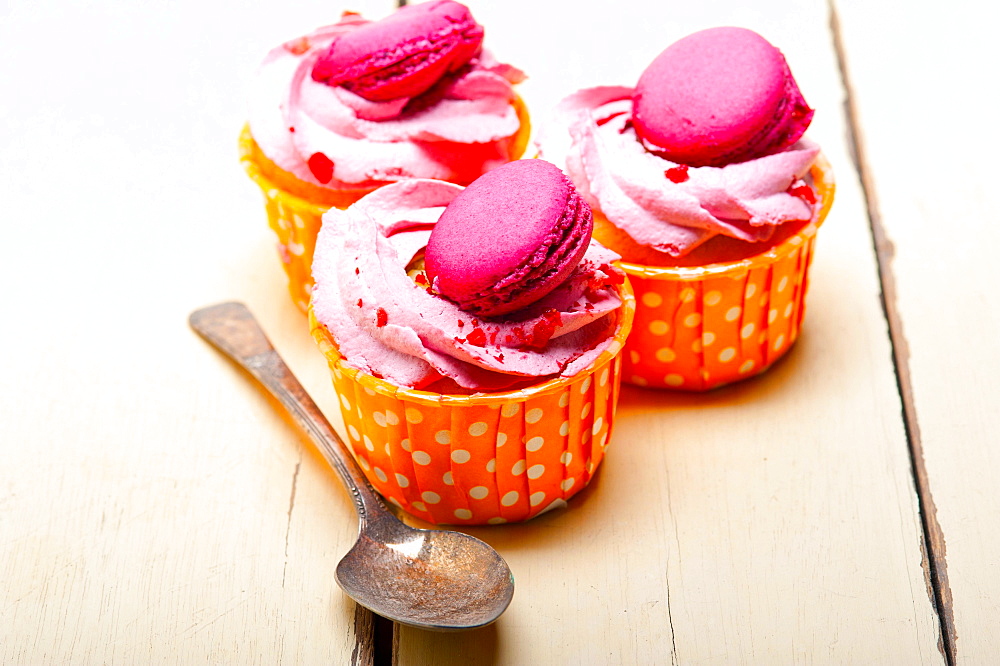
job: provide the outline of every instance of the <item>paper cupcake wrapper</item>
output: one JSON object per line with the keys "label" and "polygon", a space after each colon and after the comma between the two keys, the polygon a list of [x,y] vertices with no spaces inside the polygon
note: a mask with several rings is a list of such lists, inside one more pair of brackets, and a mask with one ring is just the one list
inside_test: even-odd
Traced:
{"label": "paper cupcake wrapper", "polygon": [[347,433],[346,442],[371,484],[385,499],[417,517],[435,524],[495,524],[527,520],[545,511],[567,505],[566,501],[589,483],[602,460],[610,440],[619,393],[622,363],[621,350],[634,318],[635,302],[626,284],[614,339],[589,368],[573,376],[556,378],[522,390],[476,395],[448,395],[399,387],[346,365],[327,329],[309,315],[312,332],[329,365]]}
{"label": "paper cupcake wrapper", "polygon": [[694,391],[704,391],[761,373],[787,352],[798,337],[805,312],[805,300],[816,232],[826,217],[833,200],[835,187],[830,166],[821,155],[810,172],[822,206],[813,220],[798,233],[768,251],[743,260],[700,267],[668,268],[621,262],[634,288],[637,308],[633,330],[623,350],[623,381],[634,385]]}
{"label": "paper cupcake wrapper", "polygon": [[[313,283],[311,269],[316,240],[322,221],[322,215],[333,206],[314,203],[303,195],[309,195],[307,191],[294,191],[295,184],[288,181],[293,177],[289,173],[284,180],[276,176],[274,165],[264,162],[248,128],[244,127],[239,139],[240,159],[246,171],[263,192],[268,223],[276,235],[278,255],[288,278],[288,288],[293,301],[303,312],[307,311]],[[371,190],[351,190],[340,196],[336,207],[345,208]],[[311,187],[304,182],[303,187]]]}

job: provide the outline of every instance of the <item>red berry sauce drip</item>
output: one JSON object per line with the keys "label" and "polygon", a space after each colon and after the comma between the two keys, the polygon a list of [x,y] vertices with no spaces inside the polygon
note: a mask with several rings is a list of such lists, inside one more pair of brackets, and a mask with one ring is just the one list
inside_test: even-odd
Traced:
{"label": "red berry sauce drip", "polygon": [[601,118],[596,121],[597,126],[602,126],[615,118],[620,116],[626,113],[625,111],[621,111],[610,114],[611,115]]}
{"label": "red berry sauce drip", "polygon": [[811,187],[805,184],[801,184],[796,186],[794,185],[788,189],[788,193],[801,199],[811,205],[815,205],[817,201],[815,194]]}
{"label": "red berry sauce drip", "polygon": [[379,307],[376,311],[376,326],[380,328],[385,326],[388,321],[388,314],[384,308]]}

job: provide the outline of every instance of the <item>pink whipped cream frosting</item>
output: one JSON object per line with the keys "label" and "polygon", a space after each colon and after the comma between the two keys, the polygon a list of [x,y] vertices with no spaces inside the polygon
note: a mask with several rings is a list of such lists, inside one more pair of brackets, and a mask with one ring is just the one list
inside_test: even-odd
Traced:
{"label": "pink whipped cream frosting", "polygon": [[[444,76],[434,87],[416,98],[403,97],[383,102],[371,102],[339,86],[332,86],[313,80],[311,73],[314,64],[336,38],[369,22],[357,15],[346,13],[340,22],[274,48],[261,63],[250,97],[249,118],[250,132],[265,155],[281,168],[310,183],[331,188],[365,188],[410,177],[431,178],[466,183],[510,159],[501,143],[516,133],[521,125],[512,102],[516,97],[512,85],[526,78],[520,70],[497,61],[484,49],[459,72]],[[319,154],[320,169],[310,169],[310,159]],[[466,155],[453,144],[463,144],[474,151]]]}
{"label": "pink whipped cream frosting", "polygon": [[802,188],[820,147],[804,138],[780,152],[721,167],[690,167],[673,162],[645,148],[632,127],[632,87],[600,87],[581,90],[560,102],[553,119],[539,140],[540,156],[563,168],[588,202],[639,244],[678,258],[719,234],[750,242],[768,241],[780,224],[811,219],[816,204]]}
{"label": "pink whipped cream frosting", "polygon": [[463,189],[459,186],[434,180],[419,179],[386,185],[345,210],[334,209],[326,213],[318,239],[312,274],[316,283],[312,298],[313,315],[330,331],[348,364],[402,387],[419,388],[448,377],[461,387],[473,390],[499,390],[561,374],[570,376],[588,367],[612,341],[617,318],[612,315],[622,304],[616,287],[624,280],[619,269],[611,265],[619,256],[592,240],[581,263],[559,287],[536,303],[501,318],[483,319],[461,310],[456,304],[429,291],[421,273],[413,277],[407,269],[425,248],[432,228],[449,202]]}

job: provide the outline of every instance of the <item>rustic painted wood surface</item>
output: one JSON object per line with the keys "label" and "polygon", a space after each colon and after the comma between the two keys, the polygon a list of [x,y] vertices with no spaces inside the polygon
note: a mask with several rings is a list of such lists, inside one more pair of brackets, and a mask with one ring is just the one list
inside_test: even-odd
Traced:
{"label": "rustic painted wood surface", "polygon": [[989,253],[1000,224],[986,202],[988,160],[999,149],[996,123],[951,122],[956,108],[975,118],[998,106],[998,91],[969,64],[997,61],[986,24],[965,0],[948,8],[896,3],[824,2],[612,3],[469,2],[496,54],[530,73],[522,89],[538,123],[561,96],[590,84],[631,84],[651,58],[677,37],[709,25],[736,24],[756,29],[782,48],[817,115],[809,134],[821,143],[837,174],[838,200],[819,237],[803,336],[786,359],[761,378],[700,397],[626,388],[615,435],[599,477],[569,508],[521,525],[470,530],[499,549],[513,568],[518,588],[509,611],[492,627],[463,634],[436,634],[397,628],[391,655],[377,651],[371,616],[343,597],[331,573],[355,536],[353,508],[334,476],[269,399],[186,327],[187,313],[202,305],[233,298],[247,301],[319,405],[340,423],[324,366],[284,288],[258,192],[235,163],[235,143],[254,66],[268,47],[329,21],[348,8],[382,16],[395,2],[201,3],[9,2],[0,9],[0,221],[3,226],[0,434],[0,663],[679,663],[988,663],[1000,649],[994,626],[1000,598],[996,557],[1000,494],[994,487],[997,380],[997,267]]}
{"label": "rustic painted wood surface", "polygon": [[[258,190],[239,168],[236,149],[249,80],[268,49],[334,18],[329,2],[299,2],[293,8],[258,2],[119,3],[7,2],[0,11],[0,217],[4,232],[3,287],[0,491],[0,663],[372,663],[371,616],[343,597],[332,576],[335,564],[357,535],[353,507],[334,475],[261,390],[188,329],[187,316],[194,308],[233,298],[248,302],[305,385],[332,414],[329,382],[300,315],[288,300]],[[352,6],[386,13],[396,3],[365,1]]]}
{"label": "rustic painted wood surface", "polygon": [[[837,7],[864,172],[889,279],[888,304],[913,416],[911,429],[925,492],[928,529],[933,541],[948,640],[957,664],[995,663],[1000,646],[996,620],[1000,617],[1000,531],[1000,493],[995,482],[1000,463],[1000,421],[995,404],[1000,393],[1000,352],[996,340],[1000,327],[1000,273],[995,252],[1000,240],[1000,215],[991,203],[996,156],[1000,150],[1000,127],[994,122],[972,122],[966,117],[1000,107],[1000,86],[982,73],[1000,58],[1000,48],[977,4],[966,0],[951,4],[944,13],[932,3],[868,3],[838,0]],[[875,26],[888,20],[895,26],[889,41],[877,38]]]}

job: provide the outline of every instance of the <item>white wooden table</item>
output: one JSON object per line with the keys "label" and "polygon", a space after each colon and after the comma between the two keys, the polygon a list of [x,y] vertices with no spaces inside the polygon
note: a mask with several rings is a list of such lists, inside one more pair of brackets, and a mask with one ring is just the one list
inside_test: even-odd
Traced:
{"label": "white wooden table", "polygon": [[339,418],[325,367],[285,289],[258,193],[237,165],[236,144],[253,70],[266,49],[355,9],[375,18],[391,11],[393,0],[271,2],[223,0],[167,2],[12,0],[0,6],[0,313],[0,663],[715,664],[751,663],[986,664],[1000,654],[1000,493],[994,480],[1000,467],[1000,351],[1000,216],[988,199],[995,186],[1000,90],[990,73],[1000,54],[991,23],[970,0],[948,3],[833,0],[692,3],[469,1],[493,51],[532,76],[521,89],[537,121],[566,93],[590,84],[632,84],[645,65],[670,42],[696,29],[725,24],[752,27],[783,49],[816,116],[809,134],[821,143],[837,174],[838,199],[819,237],[803,336],[786,359],[761,378],[701,396],[625,388],[612,446],[597,480],[565,509],[525,524],[469,530],[501,551],[517,577],[515,600],[497,624],[470,633],[436,634],[392,626],[355,607],[333,582],[333,567],[355,538],[353,508],[332,472],[264,394],[188,329],[186,315],[196,307],[234,298],[248,302],[296,373],[339,428]]}

